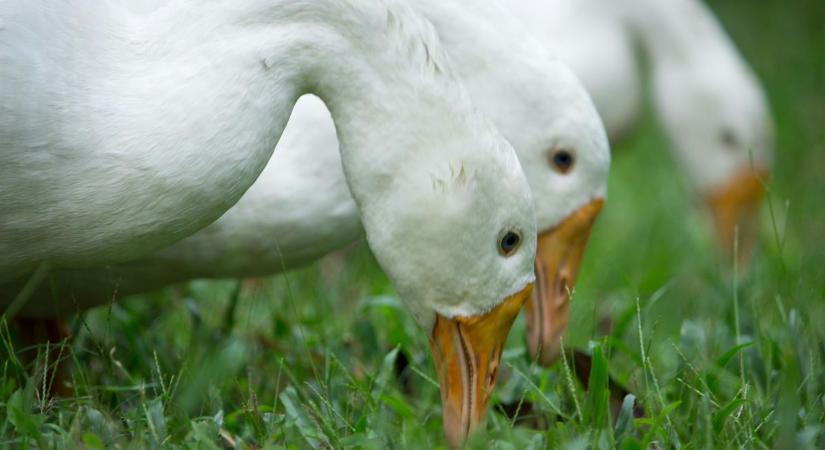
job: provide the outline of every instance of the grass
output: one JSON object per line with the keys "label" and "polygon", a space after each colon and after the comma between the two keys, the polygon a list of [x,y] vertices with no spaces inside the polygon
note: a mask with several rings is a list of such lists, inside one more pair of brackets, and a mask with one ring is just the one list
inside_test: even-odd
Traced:
{"label": "grass", "polygon": [[[800,449],[825,447],[825,224],[822,172],[825,167],[825,34],[819,22],[825,7],[819,0],[779,1],[716,0],[712,5],[767,87],[779,131],[776,169],[770,184],[756,257],[748,270],[733,271],[718,261],[705,212],[691,200],[688,186],[667,155],[661,131],[649,119],[632,140],[616,149],[607,206],[595,229],[573,301],[569,346],[589,347],[594,356],[590,391],[585,391],[571,374],[571,361],[544,370],[527,361],[522,320],[518,321],[509,339],[486,438],[473,446],[500,449],[549,448],[763,448]],[[14,330],[0,325],[3,359],[0,380],[0,446],[19,448],[446,448],[441,431],[440,400],[424,331],[414,324],[363,242],[309,267],[257,282],[197,282],[106,306],[72,318],[73,339],[63,348],[13,349]],[[47,351],[71,359],[76,393],[70,398],[50,399],[41,394],[50,381],[42,376]],[[629,387],[647,414],[635,420],[628,401],[615,421],[608,412],[606,372]],[[522,419],[512,420],[502,404],[520,407]],[[234,316],[226,314],[232,301],[238,301]],[[14,354],[38,355],[31,363]],[[394,374],[407,361],[402,380]]]}

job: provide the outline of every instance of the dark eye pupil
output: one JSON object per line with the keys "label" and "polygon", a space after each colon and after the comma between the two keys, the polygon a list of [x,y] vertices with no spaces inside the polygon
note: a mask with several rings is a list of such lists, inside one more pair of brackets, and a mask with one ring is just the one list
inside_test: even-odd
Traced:
{"label": "dark eye pupil", "polygon": [[519,242],[519,236],[512,232],[508,232],[502,240],[501,246],[503,250],[508,251],[513,249]]}
{"label": "dark eye pupil", "polygon": [[569,151],[565,150],[558,150],[553,153],[551,157],[552,164],[559,173],[566,174],[570,171],[574,163],[574,157]]}
{"label": "dark eye pupil", "polygon": [[499,235],[500,239],[498,243],[498,250],[499,254],[506,257],[510,256],[516,252],[520,244],[521,238],[520,232],[516,229],[511,228],[502,230],[502,234]]}
{"label": "dark eye pupil", "polygon": [[730,147],[733,147],[737,145],[737,141],[736,137],[731,130],[723,130],[721,134],[721,139],[724,144]]}
{"label": "dark eye pupil", "polygon": [[568,152],[562,151],[555,154],[554,159],[555,164],[561,168],[569,167],[572,162],[572,156]]}

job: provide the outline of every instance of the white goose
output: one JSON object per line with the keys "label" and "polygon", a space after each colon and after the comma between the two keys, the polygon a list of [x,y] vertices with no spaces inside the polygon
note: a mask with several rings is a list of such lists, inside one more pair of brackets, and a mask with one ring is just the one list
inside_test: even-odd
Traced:
{"label": "white goose", "polygon": [[325,100],[336,123],[344,172],[369,242],[379,262],[422,325],[432,332],[437,365],[451,369],[441,376],[446,408],[461,413],[456,421],[446,422],[448,435],[463,435],[481,418],[509,327],[531,290],[536,239],[535,217],[529,188],[512,147],[474,109],[454,74],[431,25],[406,6],[389,1],[360,2],[275,0],[198,2],[180,0],[142,15],[128,10],[125,3],[3,0],[0,4],[0,275],[7,280],[48,264],[55,268],[93,267],[139,257],[184,237],[212,221],[237,201],[266,165],[298,96],[311,91]]}
{"label": "white goose", "polygon": [[[539,284],[530,312],[531,349],[546,362],[558,355],[558,338],[567,326],[568,289],[574,282],[588,233],[606,194],[606,177],[610,160],[605,131],[585,90],[567,67],[552,57],[495,2],[482,2],[470,8],[457,2],[427,0],[414,3],[432,21],[475,100],[517,149],[535,198],[541,242],[538,254]],[[275,151],[276,155],[239,203],[212,225],[172,246],[143,259],[97,271],[87,270],[64,271],[54,275],[61,295],[78,299],[84,307],[112,299],[112,294],[125,295],[192,278],[266,275],[314,259],[357,238],[362,231],[357,207],[350,195],[342,171],[334,125],[326,108],[317,97],[305,96],[299,100]],[[46,288],[23,311],[29,315],[48,316],[57,312]]]}
{"label": "white goose", "polygon": [[[542,345],[542,359],[548,362],[558,355],[558,337],[567,325],[568,289],[574,283],[580,259],[592,224],[606,195],[606,179],[610,158],[605,132],[586,92],[567,66],[551,56],[495,1],[468,7],[455,1],[419,0],[413,4],[433,22],[473,99],[515,147],[534,195],[541,243],[538,249],[539,287],[533,292],[543,300],[529,309],[549,321],[541,325],[531,318],[531,344],[536,354]],[[61,290],[81,301],[80,307],[93,306],[112,298],[112,294],[127,295],[194,278],[244,277],[269,274],[313,260],[356,239],[362,233],[357,207],[352,199],[343,176],[334,125],[325,106],[315,97],[307,96],[299,100],[275,151],[277,155],[242,199],[219,220],[194,235],[148,257],[98,271],[81,270],[61,273]],[[57,312],[49,301],[30,301],[24,313],[46,316]],[[52,294],[45,288],[41,297],[48,297]]]}
{"label": "white goose", "polygon": [[739,224],[742,258],[755,239],[755,221],[762,195],[762,182],[771,165],[774,141],[772,121],[766,99],[758,81],[714,16],[700,0],[555,0],[540,2],[522,0],[512,3],[513,11],[572,67],[593,97],[612,139],[625,135],[639,118],[641,99],[640,76],[634,54],[634,37],[640,41],[652,66],[653,97],[658,115],[678,160],[692,184],[710,206],[720,246],[726,254],[733,249],[734,227]]}

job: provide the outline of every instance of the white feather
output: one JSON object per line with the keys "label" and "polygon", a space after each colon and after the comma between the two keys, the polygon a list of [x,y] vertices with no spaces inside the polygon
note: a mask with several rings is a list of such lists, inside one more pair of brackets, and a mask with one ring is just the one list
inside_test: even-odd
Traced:
{"label": "white feather", "polygon": [[[335,121],[346,178],[374,253],[403,297],[419,315],[478,313],[489,309],[533,280],[532,265],[535,249],[535,218],[529,189],[513,149],[475,109],[455,77],[431,24],[404,5],[392,2],[264,0],[212,2],[180,1],[132,12],[118,3],[2,0],[0,8],[0,94],[0,272],[4,279],[25,274],[46,260],[56,268],[94,267],[141,257],[190,234],[214,220],[237,201],[264,168],[299,94],[312,91],[325,100]],[[497,235],[508,225],[523,230],[524,242],[518,254],[505,259],[496,252]],[[463,166],[466,178],[445,178],[445,189],[433,189],[431,178]]]}

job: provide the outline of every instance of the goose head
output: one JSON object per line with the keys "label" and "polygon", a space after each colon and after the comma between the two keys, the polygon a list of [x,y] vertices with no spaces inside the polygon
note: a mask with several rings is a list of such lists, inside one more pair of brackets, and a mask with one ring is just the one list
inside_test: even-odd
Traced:
{"label": "goose head", "polygon": [[[486,123],[476,127],[477,135],[464,134],[441,121],[428,136],[419,136],[418,154],[409,157],[380,190],[357,187],[352,191],[365,192],[370,201],[356,195],[370,247],[418,322],[430,335],[430,344],[441,389],[445,432],[450,445],[457,446],[483,421],[487,403],[496,380],[502,349],[512,323],[532,290],[536,232],[532,198],[515,154],[509,144]],[[345,171],[350,170],[344,160]]]}
{"label": "goose head", "polygon": [[[324,98],[332,115],[341,147],[342,165],[351,194],[360,211],[366,239],[377,260],[417,322],[427,332],[441,389],[444,427],[449,444],[457,446],[483,422],[506,338],[517,313],[530,296],[535,276],[533,272],[537,236],[534,206],[529,186],[513,147],[474,105],[459,78],[451,70],[434,29],[422,24],[426,40],[423,47],[419,34],[408,60],[423,61],[414,78],[403,81],[416,84],[416,89],[401,90],[392,85],[380,92],[372,85],[373,101],[355,106]],[[371,70],[395,70],[387,66],[372,66]]]}
{"label": "goose head", "polygon": [[418,4],[428,5],[424,12],[435,25],[475,103],[489,118],[514,147],[531,189],[536,213],[537,233],[537,254],[533,263],[536,277],[535,287],[526,307],[528,347],[532,358],[547,366],[560,355],[560,340],[567,330],[570,298],[591,228],[606,198],[610,153],[604,125],[586,89],[568,66],[549,52],[505,7],[497,2],[476,2],[470,6],[463,2],[421,0]]}
{"label": "goose head", "polygon": [[717,240],[723,254],[731,261],[737,244],[739,261],[745,262],[756,239],[758,207],[763,195],[763,185],[772,164],[774,131],[767,100],[757,78],[710,9],[699,0],[676,0],[666,3],[643,0],[634,1],[628,16],[651,55],[653,98],[661,123],[675,153],[693,186],[704,198],[711,212]]}
{"label": "goose head", "polygon": [[[549,365],[556,361],[561,352],[561,339],[567,331],[571,296],[592,226],[603,206],[607,195],[607,179],[610,163],[610,150],[604,126],[586,90],[570,69],[558,59],[548,59],[539,66],[543,69],[540,77],[533,77],[528,89],[510,91],[510,95],[520,95],[521,101],[511,101],[512,108],[495,121],[513,144],[523,165],[534,198],[538,233],[537,250],[534,267],[536,277],[535,288],[525,307],[528,349],[532,358],[543,365]],[[536,97],[536,93],[544,93],[544,98]]]}
{"label": "goose head", "polygon": [[734,246],[738,245],[737,255],[741,263],[746,261],[756,240],[758,211],[771,164],[774,140],[773,125],[764,95],[757,81],[737,55],[731,50],[725,54],[713,57],[720,52],[708,51],[699,62],[682,63],[678,60],[662,64],[656,69],[654,78],[655,100],[664,127],[680,162],[695,187],[703,197],[710,211],[718,244],[723,255],[730,261],[734,255]]}

